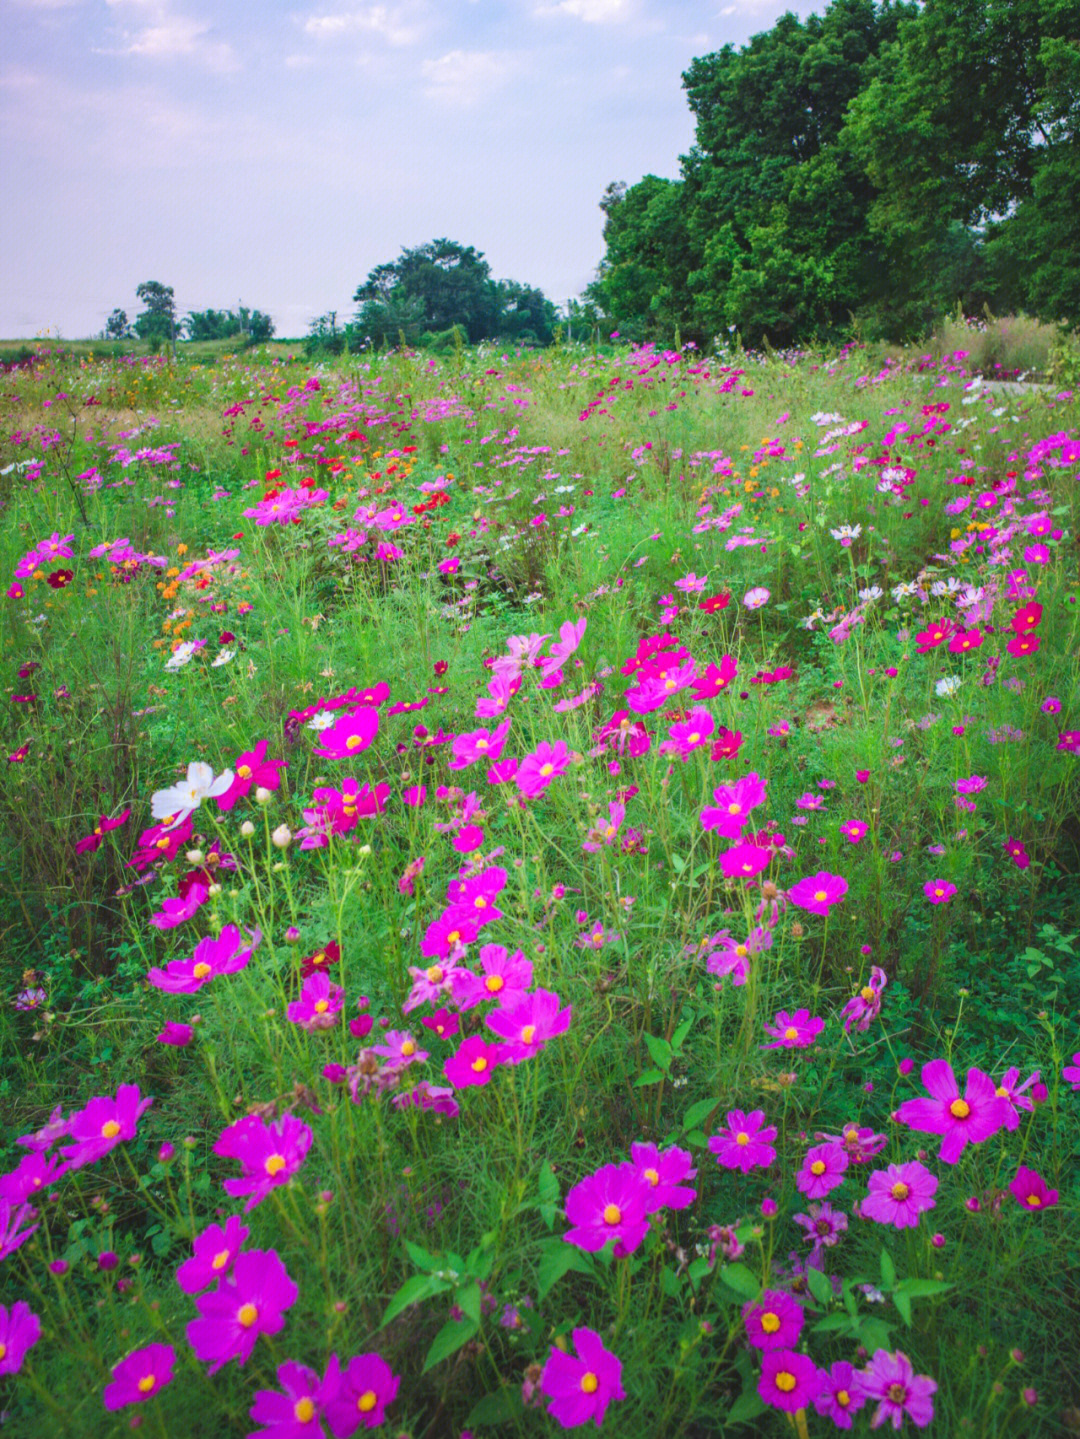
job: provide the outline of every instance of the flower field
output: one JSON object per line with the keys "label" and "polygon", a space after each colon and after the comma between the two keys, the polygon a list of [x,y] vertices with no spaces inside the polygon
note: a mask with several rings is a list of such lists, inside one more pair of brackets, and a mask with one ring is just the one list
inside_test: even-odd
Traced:
{"label": "flower field", "polygon": [[0,375],[4,715],[0,884],[0,1427],[13,1435],[397,1436],[546,1435],[593,1424],[616,1436],[813,1435],[881,1428],[994,1437],[1080,1433],[1080,576],[1080,408],[1070,393],[1000,393],[967,372],[964,353],[877,362],[865,349],[786,356],[561,346],[542,352],[383,353],[313,364],[250,356],[207,366],[48,352]]}

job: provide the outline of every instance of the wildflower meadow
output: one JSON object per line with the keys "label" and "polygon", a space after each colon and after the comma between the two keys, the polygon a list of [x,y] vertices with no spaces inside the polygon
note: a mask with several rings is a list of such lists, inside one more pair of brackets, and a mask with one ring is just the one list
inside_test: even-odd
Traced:
{"label": "wildflower meadow", "polygon": [[15,1436],[414,1436],[551,1435],[594,1426],[616,1436],[813,1435],[877,1429],[1004,1437],[1080,1433],[1080,579],[1080,410],[1072,392],[987,385],[960,351],[750,353],[622,346],[367,352],[321,360],[255,350],[214,363],[66,353],[54,345],[0,374],[0,573],[4,683],[0,919],[0,1429]]}

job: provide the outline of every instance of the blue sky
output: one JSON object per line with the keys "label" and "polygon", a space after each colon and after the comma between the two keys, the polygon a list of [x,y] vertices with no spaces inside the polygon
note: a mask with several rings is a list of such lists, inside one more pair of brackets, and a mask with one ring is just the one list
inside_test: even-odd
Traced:
{"label": "blue sky", "polygon": [[313,316],[330,309],[350,314],[352,293],[371,268],[409,246],[443,235],[483,250],[495,276],[537,284],[558,303],[582,291],[603,254],[599,198],[611,180],[673,174],[694,133],[680,78],[690,59],[768,28],[785,9],[805,15],[823,6],[804,0],[482,0],[294,0],[4,0],[4,53],[0,63],[0,120],[6,140],[0,180],[4,225],[0,256],[0,337],[31,336],[47,329],[71,339],[96,333],[115,305],[136,313],[135,286],[150,278],[174,286],[179,311],[247,304],[270,312],[283,335],[302,335]]}

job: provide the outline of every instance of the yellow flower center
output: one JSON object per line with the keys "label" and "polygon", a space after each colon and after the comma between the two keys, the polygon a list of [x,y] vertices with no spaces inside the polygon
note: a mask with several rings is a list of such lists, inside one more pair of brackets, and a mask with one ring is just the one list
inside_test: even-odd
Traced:
{"label": "yellow flower center", "polygon": [[401,1047],[401,1054],[406,1057],[412,1056],[416,1051],[417,1046],[413,1040],[406,1040]]}
{"label": "yellow flower center", "polygon": [[105,1138],[113,1138],[120,1133],[121,1125],[115,1120],[108,1120],[103,1125],[101,1129],[101,1136]]}
{"label": "yellow flower center", "polygon": [[0,1362],[2,1362],[5,1356],[7,1351],[7,1347],[4,1343],[0,1342]]}
{"label": "yellow flower center", "polygon": [[904,1403],[907,1397],[907,1391],[903,1384],[897,1382],[889,1385],[887,1392],[887,1396],[892,1403],[900,1404]]}
{"label": "yellow flower center", "polygon": [[486,750],[489,746],[489,742],[484,739],[480,739],[475,743],[478,750]]}
{"label": "yellow flower center", "polygon": [[488,1066],[488,1060],[483,1056],[478,1056],[471,1064],[472,1071],[479,1074],[484,1072]]}
{"label": "yellow flower center", "polygon": [[834,1397],[836,1402],[840,1407],[845,1408],[849,1406],[850,1402],[850,1395],[847,1390],[841,1389],[836,1392]]}
{"label": "yellow flower center", "polygon": [[342,803],[345,808],[355,807],[357,799],[357,794],[342,794]]}
{"label": "yellow flower center", "polygon": [[864,986],[860,992],[861,998],[868,1003],[872,1002],[875,997],[875,991],[869,986]]}
{"label": "yellow flower center", "polygon": [[360,747],[362,743],[362,737],[356,734],[352,734],[347,738],[345,746],[347,750],[352,751]]}
{"label": "yellow flower center", "polygon": [[615,1204],[610,1203],[605,1206],[602,1215],[604,1223],[611,1226],[618,1225],[622,1219],[621,1211]]}
{"label": "yellow flower center", "polygon": [[894,1200],[903,1201],[908,1198],[910,1191],[909,1186],[901,1181],[899,1181],[891,1187],[890,1193]]}
{"label": "yellow flower center", "polygon": [[735,947],[735,954],[740,958],[745,958],[749,953],[748,947],[744,944],[740,944]]}
{"label": "yellow flower center", "polygon": [[310,1422],[314,1416],[315,1412],[315,1406],[313,1402],[309,1397],[305,1396],[296,1402],[294,1406],[294,1416],[298,1422],[306,1424]]}
{"label": "yellow flower center", "polygon": [[774,1334],[779,1330],[781,1323],[779,1316],[775,1313],[771,1311],[766,1311],[761,1317],[761,1327],[764,1332],[768,1334]]}
{"label": "yellow flower center", "polygon": [[741,1131],[736,1134],[735,1139],[736,1144],[743,1148],[750,1143],[750,1136],[746,1131]]}
{"label": "yellow flower center", "polygon": [[500,992],[503,988],[505,983],[503,977],[496,974],[488,976],[485,981],[485,987],[488,992],[494,994]]}
{"label": "yellow flower center", "polygon": [[783,1037],[788,1040],[795,1040],[798,1036],[798,1031],[795,1027],[789,1026],[784,1031]]}
{"label": "yellow flower center", "polygon": [[944,889],[938,887],[934,889],[934,893],[935,897],[941,897],[945,893]]}
{"label": "yellow flower center", "polygon": [[430,983],[435,984],[441,983],[444,977],[443,969],[439,966],[435,965],[428,968],[426,972],[426,977]]}
{"label": "yellow flower center", "polygon": [[480,909],[488,908],[488,901],[482,896],[477,896],[474,902],[474,907]]}
{"label": "yellow flower center", "polygon": [[211,966],[205,962],[199,962],[194,965],[192,973],[194,978],[199,979],[206,978],[211,972]]}
{"label": "yellow flower center", "polygon": [[147,1394],[153,1390],[156,1382],[155,1377],[152,1373],[144,1376],[138,1380],[137,1387],[140,1393]]}
{"label": "yellow flower center", "polygon": [[211,1266],[213,1270],[219,1271],[227,1265],[230,1257],[230,1250],[225,1249],[215,1254]]}
{"label": "yellow flower center", "polygon": [[376,1405],[378,1401],[376,1393],[372,1390],[365,1390],[359,1397],[357,1401],[357,1407],[360,1412],[365,1413],[370,1412]]}
{"label": "yellow flower center", "polygon": [[275,1176],[283,1170],[286,1166],[286,1160],[282,1155],[275,1153],[267,1158],[264,1165],[265,1172],[271,1177]]}
{"label": "yellow flower center", "polygon": [[258,1308],[252,1303],[248,1302],[241,1306],[237,1313],[237,1319],[240,1325],[246,1329],[251,1328],[256,1322],[258,1318]]}
{"label": "yellow flower center", "polygon": [[652,1187],[657,1187],[659,1183],[660,1177],[658,1171],[653,1168],[648,1168],[643,1172],[645,1177]]}
{"label": "yellow flower center", "polygon": [[587,1371],[582,1377],[580,1384],[580,1388],[583,1393],[590,1394],[595,1393],[599,1386],[599,1381],[597,1375],[591,1371]]}
{"label": "yellow flower center", "polygon": [[775,1379],[775,1383],[777,1388],[784,1393],[789,1393],[795,1389],[797,1384],[796,1376],[785,1370],[777,1372]]}
{"label": "yellow flower center", "polygon": [[325,1013],[329,1008],[329,1001],[325,999],[321,999],[315,1002],[314,1009],[316,1013]]}
{"label": "yellow flower center", "polygon": [[608,825],[604,831],[605,838],[611,838],[616,832],[616,827],[613,825]]}
{"label": "yellow flower center", "polygon": [[827,901],[827,892],[823,890],[820,890],[815,892],[813,897],[815,902],[822,903]]}
{"label": "yellow flower center", "polygon": [[1006,1098],[1008,1097],[1008,1090],[1001,1086],[1000,1086],[995,1089],[995,1093],[997,1097]]}
{"label": "yellow flower center", "polygon": [[521,1042],[527,1044],[532,1044],[534,1040],[536,1029],[536,1025],[525,1025],[522,1030],[520,1036]]}
{"label": "yellow flower center", "polygon": [[543,777],[549,777],[554,771],[554,765],[549,762],[541,766],[540,771],[540,775]]}
{"label": "yellow flower center", "polygon": [[461,937],[460,931],[455,931],[448,932],[447,939],[451,945],[456,945],[459,941]]}
{"label": "yellow flower center", "polygon": [[688,745],[697,745],[700,741],[701,737],[699,732],[695,731],[687,737],[687,741]]}
{"label": "yellow flower center", "polygon": [[1026,1198],[1026,1203],[1029,1207],[1036,1208],[1042,1207],[1042,1197],[1036,1193],[1031,1193]]}
{"label": "yellow flower center", "polygon": [[727,806],[727,812],[731,815],[736,815],[741,813],[742,807],[739,803],[733,802]]}
{"label": "yellow flower center", "polygon": [[826,1169],[826,1163],[819,1159],[812,1162],[810,1166],[810,1171],[813,1175],[818,1176],[822,1175]]}
{"label": "yellow flower center", "polygon": [[962,1120],[970,1116],[970,1106],[967,1101],[961,1098],[957,1098],[950,1103],[949,1108],[949,1112],[954,1118]]}
{"label": "yellow flower center", "polygon": [[238,766],[237,773],[240,778],[246,780],[252,776],[252,771],[249,765],[243,764]]}

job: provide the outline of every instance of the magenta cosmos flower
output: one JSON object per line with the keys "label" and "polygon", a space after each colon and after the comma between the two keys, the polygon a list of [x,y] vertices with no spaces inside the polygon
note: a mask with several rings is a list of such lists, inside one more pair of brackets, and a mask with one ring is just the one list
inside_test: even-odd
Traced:
{"label": "magenta cosmos flower", "polygon": [[802,1167],[796,1177],[796,1185],[799,1191],[814,1199],[822,1198],[843,1183],[844,1174],[848,1166],[848,1155],[840,1144],[826,1143],[809,1149]]}
{"label": "magenta cosmos flower", "polygon": [[209,1364],[211,1375],[233,1358],[241,1365],[250,1357],[260,1334],[274,1335],[283,1328],[285,1311],[297,1300],[298,1290],[275,1251],[250,1250],[238,1255],[232,1273],[220,1282],[216,1289],[197,1298],[195,1302],[200,1317],[187,1325],[187,1338],[198,1359]]}
{"label": "magenta cosmos flower", "polygon": [[517,1000],[528,990],[532,982],[532,965],[519,949],[510,954],[502,945],[490,944],[482,947],[479,952],[481,975],[465,969],[456,970],[452,978],[453,997],[460,1010],[466,1010],[486,1001],[496,1000],[501,1006]]}
{"label": "magenta cosmos flower", "polygon": [[247,1439],[258,1439],[262,1436],[271,1436],[275,1439],[325,1439],[325,1432],[320,1421],[323,1413],[323,1385],[318,1374],[308,1367],[293,1361],[286,1361],[277,1367],[277,1377],[282,1391],[263,1389],[256,1390],[255,1400],[249,1411],[249,1416],[263,1427],[250,1433]]}
{"label": "magenta cosmos flower", "polygon": [[820,1388],[813,1402],[819,1415],[831,1418],[835,1426],[842,1429],[852,1429],[852,1415],[865,1405],[866,1399],[857,1382],[858,1376],[852,1365],[845,1361],[835,1361],[828,1370],[819,1370]]}
{"label": "magenta cosmos flower", "polygon": [[565,1032],[571,1023],[572,1006],[563,1006],[560,996],[552,991],[539,989],[527,994],[515,995],[486,1016],[486,1025],[507,1042],[502,1046],[505,1063],[517,1064],[542,1050],[549,1040]]}
{"label": "magenta cosmos flower", "polygon": [[764,1402],[785,1412],[794,1413],[813,1402],[820,1388],[820,1381],[817,1367],[808,1356],[789,1350],[772,1350],[764,1354],[758,1393]]}
{"label": "magenta cosmos flower", "polygon": [[899,1106],[895,1116],[898,1121],[918,1131],[943,1135],[939,1156],[944,1163],[955,1164],[967,1143],[979,1143],[991,1137],[1006,1123],[1009,1112],[1009,1101],[997,1094],[992,1078],[977,1068],[969,1068],[965,1090],[961,1096],[953,1070],[946,1060],[933,1060],[922,1067],[922,1083],[932,1097],[907,1100]]}
{"label": "magenta cosmos flower", "polygon": [[843,1025],[846,1033],[850,1033],[852,1028],[864,1033],[874,1018],[880,1013],[882,1002],[882,994],[887,982],[887,977],[882,969],[876,965],[871,968],[870,982],[861,988],[845,1005],[842,1011]]}
{"label": "magenta cosmos flower", "polygon": [[230,788],[217,797],[219,808],[224,811],[229,811],[255,787],[276,791],[281,784],[279,771],[287,767],[287,762],[279,760],[266,760],[267,740],[261,740],[253,750],[242,753],[238,758]]}
{"label": "magenta cosmos flower", "polygon": [[453,1055],[444,1062],[443,1073],[450,1085],[456,1090],[468,1087],[482,1086],[489,1083],[495,1069],[505,1061],[504,1046],[490,1043],[479,1036],[472,1036],[464,1041]]}
{"label": "magenta cosmos flower", "polygon": [[773,851],[751,843],[740,843],[733,846],[721,855],[719,861],[721,870],[725,877],[731,879],[751,880],[768,867],[773,858]]}
{"label": "magenta cosmos flower", "polygon": [[[0,1199],[0,1262],[7,1257],[29,1240],[40,1226],[30,1222],[37,1219],[37,1211],[28,1204]],[[32,1225],[24,1229],[23,1225]]]}
{"label": "magenta cosmos flower", "polygon": [[707,829],[715,830],[721,837],[733,840],[739,838],[753,808],[763,803],[766,797],[766,783],[755,771],[729,785],[722,785],[714,789],[714,805],[703,809],[700,813],[700,823]]}
{"label": "magenta cosmos flower", "polygon": [[192,955],[184,959],[170,960],[164,970],[153,966],[146,976],[152,986],[170,993],[195,993],[214,978],[239,971],[247,965],[262,936],[258,929],[249,932],[250,943],[245,945],[245,934],[238,926],[230,924],[223,927],[218,937],[207,936],[196,945]]}
{"label": "magenta cosmos flower", "polygon": [[540,742],[534,752],[522,758],[515,775],[515,783],[523,796],[533,798],[549,786],[553,779],[562,774],[569,767],[571,756],[565,743],[560,740],[553,745],[545,741]]}
{"label": "magenta cosmos flower", "polygon": [[120,1085],[115,1098],[101,1097],[92,1098],[85,1108],[72,1115],[67,1123],[67,1135],[73,1142],[60,1151],[72,1169],[76,1169],[97,1161],[120,1143],[135,1138],[138,1119],[152,1103],[152,1098],[142,1099],[137,1085]]}
{"label": "magenta cosmos flower", "polygon": [[765,1290],[759,1301],[744,1305],[742,1311],[748,1344],[760,1350],[765,1351],[791,1348],[798,1340],[804,1324],[804,1315],[801,1305],[789,1294],[784,1291]]}
{"label": "magenta cosmos flower", "polygon": [[610,1402],[626,1398],[621,1383],[621,1361],[605,1347],[596,1331],[576,1327],[571,1333],[578,1358],[554,1346],[541,1374],[540,1389],[550,1400],[548,1412],[564,1428],[578,1427],[592,1420],[600,1427]]}
{"label": "magenta cosmos flower", "polygon": [[776,1151],[772,1144],[778,1134],[775,1126],[763,1126],[764,1112],[759,1110],[746,1113],[740,1110],[732,1110],[725,1117],[726,1128],[708,1138],[708,1147],[722,1167],[748,1173],[752,1168],[769,1166],[776,1159]]}
{"label": "magenta cosmos flower", "polygon": [[788,889],[786,897],[791,904],[808,912],[828,916],[833,905],[842,901],[848,889],[848,883],[840,876],[821,871],[812,876],[801,879]]}
{"label": "magenta cosmos flower", "polygon": [[646,1208],[648,1215],[666,1207],[678,1210],[688,1207],[695,1200],[697,1191],[682,1182],[696,1177],[691,1154],[677,1147],[660,1150],[655,1144],[639,1142],[631,1146],[631,1161],[651,1188]]}
{"label": "magenta cosmos flower", "polygon": [[303,1164],[312,1141],[312,1130],[289,1112],[269,1124],[257,1115],[247,1115],[226,1128],[212,1150],[217,1155],[238,1160],[245,1171],[240,1178],[229,1178],[224,1181],[224,1189],[232,1197],[247,1195],[246,1212],[266,1198],[271,1190],[288,1182]]}
{"label": "magenta cosmos flower", "polygon": [[333,982],[324,971],[316,971],[303,982],[299,999],[288,1004],[286,1012],[290,1022],[310,1031],[330,1028],[335,1025],[344,1002],[345,989]]}
{"label": "magenta cosmos flower", "polygon": [[343,1369],[336,1354],[331,1355],[323,1385],[323,1408],[329,1426],[336,1439],[349,1439],[359,1426],[375,1428],[384,1422],[386,1408],[397,1396],[400,1380],[378,1353],[370,1352],[352,1357]]}
{"label": "magenta cosmos flower", "polygon": [[845,823],[841,826],[840,832],[853,844],[858,844],[867,832],[867,826],[864,822],[852,820]]}
{"label": "magenta cosmos flower", "polygon": [[889,1419],[894,1429],[899,1429],[906,1414],[917,1428],[927,1427],[933,1417],[932,1396],[937,1388],[936,1382],[927,1376],[916,1376],[906,1355],[899,1351],[892,1355],[880,1348],[875,1353],[867,1368],[856,1375],[859,1391],[868,1400],[878,1400],[878,1406],[871,1421],[871,1428],[876,1428]]}
{"label": "magenta cosmos flower", "polygon": [[648,1231],[652,1186],[634,1163],[606,1164],[573,1186],[566,1196],[565,1213],[572,1227],[563,1236],[565,1241],[590,1252],[601,1251],[609,1241],[615,1240],[614,1255],[620,1258],[636,1250]]}
{"label": "magenta cosmos flower", "polygon": [[38,1341],[41,1331],[40,1319],[24,1301],[16,1301],[9,1309],[0,1303],[0,1376],[17,1373],[21,1367],[26,1354]]}
{"label": "magenta cosmos flower", "polygon": [[957,887],[945,879],[933,879],[924,884],[924,893],[931,904],[938,904],[947,903],[957,892]]}
{"label": "magenta cosmos flower", "polygon": [[365,706],[339,718],[321,734],[321,745],[314,746],[313,753],[321,757],[340,760],[351,759],[368,748],[377,736],[379,728],[379,711],[372,707]]}
{"label": "magenta cosmos flower", "polygon": [[1058,1190],[1049,1188],[1045,1180],[1034,1170],[1020,1165],[1016,1176],[1008,1187],[1022,1209],[1032,1212],[1055,1206],[1058,1202],[1059,1196]]}
{"label": "magenta cosmos flower", "polygon": [[813,1046],[824,1027],[824,1020],[818,1017],[811,1017],[808,1009],[804,1008],[790,1014],[786,1011],[777,1012],[772,1025],[764,1024],[765,1033],[773,1035],[775,1039],[762,1047],[767,1049],[784,1048],[801,1048]]}
{"label": "magenta cosmos flower", "polygon": [[237,1215],[227,1217],[224,1226],[212,1223],[193,1240],[193,1256],[181,1264],[176,1272],[176,1280],[183,1293],[192,1294],[200,1292],[231,1272],[242,1245],[251,1231]]}
{"label": "magenta cosmos flower", "polygon": [[859,1207],[861,1216],[883,1224],[890,1224],[898,1228],[918,1226],[921,1214],[934,1208],[938,1179],[918,1160],[899,1165],[891,1164],[884,1170],[872,1171],[868,1177],[869,1194]]}
{"label": "magenta cosmos flower", "polygon": [[1072,1055],[1072,1064],[1062,1068],[1062,1077],[1074,1091],[1080,1090],[1080,1051]]}
{"label": "magenta cosmos flower", "polygon": [[174,1348],[169,1344],[153,1343],[130,1353],[112,1368],[112,1381],[104,1387],[102,1396],[104,1407],[111,1411],[149,1400],[172,1380],[176,1356]]}

